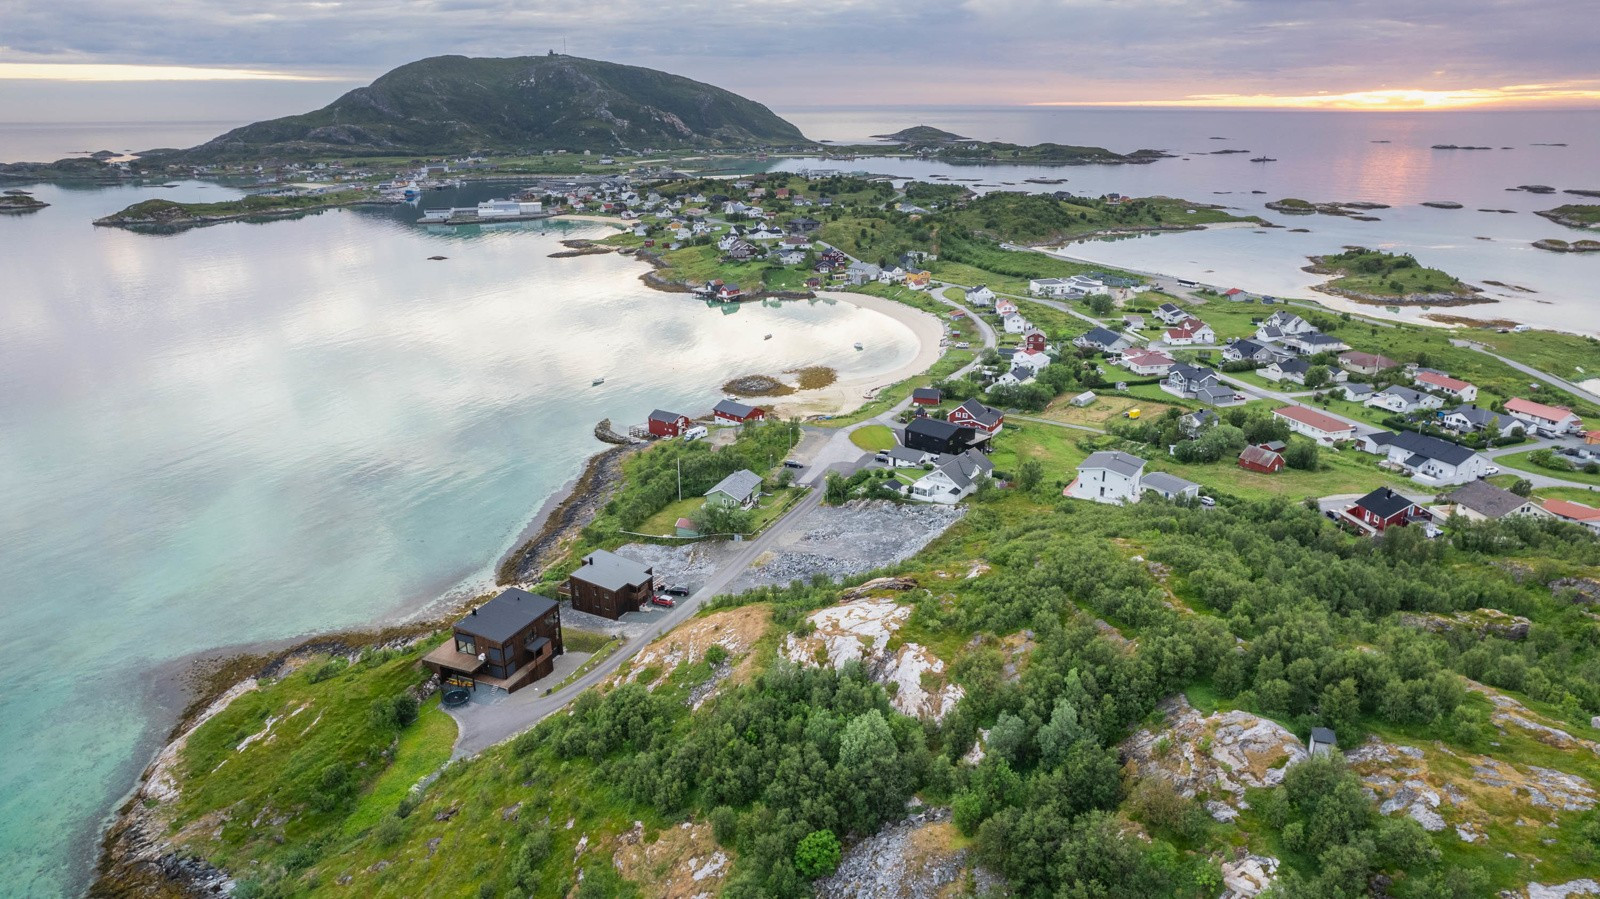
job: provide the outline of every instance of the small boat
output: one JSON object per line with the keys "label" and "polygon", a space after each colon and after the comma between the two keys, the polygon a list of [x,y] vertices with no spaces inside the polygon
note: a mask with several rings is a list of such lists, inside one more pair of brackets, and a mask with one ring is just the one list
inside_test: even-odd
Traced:
{"label": "small boat", "polygon": [[1250,159],[1251,162],[1261,163],[1272,162],[1276,162],[1278,159],[1264,156],[1256,157]]}
{"label": "small boat", "polygon": [[864,349],[863,343],[859,342],[854,343],[854,349],[859,351]]}
{"label": "small boat", "polygon": [[764,336],[763,340],[768,340],[772,339],[773,335],[769,333]]}
{"label": "small boat", "polygon": [[602,385],[605,381],[605,377],[601,377],[592,379],[591,386],[595,386]]}

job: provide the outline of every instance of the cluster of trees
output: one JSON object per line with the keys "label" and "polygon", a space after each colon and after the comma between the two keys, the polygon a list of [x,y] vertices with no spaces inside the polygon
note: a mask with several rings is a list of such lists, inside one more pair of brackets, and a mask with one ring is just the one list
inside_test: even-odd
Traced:
{"label": "cluster of trees", "polygon": [[609,518],[621,530],[633,530],[651,516],[679,498],[680,480],[682,497],[699,496],[729,474],[742,468],[765,473],[785,457],[798,442],[800,430],[798,422],[769,420],[745,425],[733,444],[714,450],[704,441],[665,441],[636,456],[626,464],[626,483],[604,509],[604,514],[586,529],[587,536],[596,537]]}
{"label": "cluster of trees", "polygon": [[[935,384],[946,399],[959,402],[976,397],[991,405],[1028,411],[1040,411],[1057,397],[1072,390],[1102,386],[1104,379],[1094,361],[1071,356],[1066,356],[1038,371],[1033,382],[1017,385],[992,386],[975,371],[961,378],[943,380]],[[1000,365],[1000,356],[993,350],[986,350],[980,361],[983,366]]]}
{"label": "cluster of trees", "polygon": [[1122,420],[1111,423],[1109,429],[1113,435],[1164,449],[1174,446],[1173,457],[1183,463],[1206,463],[1234,460],[1246,446],[1278,441],[1288,443],[1284,453],[1285,464],[1296,469],[1315,470],[1319,460],[1318,447],[1310,441],[1290,441],[1291,433],[1286,423],[1270,414],[1238,408],[1220,411],[1218,421],[1193,432],[1185,429],[1181,421],[1185,413],[1179,408],[1169,408],[1161,416],[1131,421]]}

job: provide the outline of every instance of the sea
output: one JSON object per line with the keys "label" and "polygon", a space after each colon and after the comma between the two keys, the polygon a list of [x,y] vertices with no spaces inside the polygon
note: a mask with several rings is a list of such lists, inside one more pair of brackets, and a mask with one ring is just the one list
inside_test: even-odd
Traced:
{"label": "sea", "polygon": [[[21,185],[51,207],[0,221],[0,585],[0,861],[7,896],[76,896],[90,880],[99,832],[160,743],[181,705],[187,659],[394,619],[486,587],[494,564],[594,451],[596,422],[638,423],[654,407],[707,410],[729,377],[821,363],[848,375],[890,370],[915,356],[914,337],[897,323],[846,304],[788,301],[723,309],[642,286],[639,263],[613,255],[550,259],[562,239],[606,234],[605,225],[532,222],[459,229],[417,226],[414,206],[336,210],[261,224],[232,223],[161,236],[94,227],[91,220],[147,198],[218,200],[240,189],[185,180],[173,187]],[[1233,228],[1069,244],[1063,255],[1259,292],[1318,299],[1305,257],[1356,244],[1404,252],[1485,288],[1495,303],[1439,311],[1586,333],[1600,332],[1600,258],[1533,250],[1534,239],[1583,236],[1531,214],[1581,197],[1506,189],[1524,185],[1600,190],[1600,111],[1315,112],[1049,108],[778,108],[810,136],[846,144],[923,123],[979,139],[1168,150],[1175,158],[1134,166],[961,166],[888,158],[743,160],[729,170],[861,171],[903,178],[943,177],[981,190],[1067,190],[1077,194],[1172,195],[1261,215],[1286,229]],[[242,122],[0,124],[0,161],[42,160],[103,149],[120,152],[196,143]],[[1387,203],[1373,221],[1276,215],[1263,205],[1279,198]],[[507,193],[516,184],[477,184],[427,196],[426,205],[463,205]],[[1459,201],[1463,210],[1428,209],[1423,201]],[[1433,144],[1491,146],[1491,150],[1433,150]],[[1026,178],[1066,178],[1064,185],[1027,184]]]}

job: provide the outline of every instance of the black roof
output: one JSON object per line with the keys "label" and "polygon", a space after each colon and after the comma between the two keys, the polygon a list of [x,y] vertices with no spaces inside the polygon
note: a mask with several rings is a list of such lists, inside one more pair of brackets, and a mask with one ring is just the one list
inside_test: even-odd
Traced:
{"label": "black roof", "polygon": [[1390,518],[1404,511],[1413,505],[1412,501],[1386,487],[1375,490],[1358,500],[1355,504],[1374,513],[1384,519]]}
{"label": "black roof", "polygon": [[1310,735],[1313,742],[1330,745],[1336,745],[1336,741],[1335,732],[1331,729],[1323,727],[1313,727]]}
{"label": "black roof", "polygon": [[958,407],[966,412],[986,427],[991,427],[1000,419],[1003,413],[999,410],[988,406],[975,398],[969,398]]}
{"label": "black roof", "polygon": [[714,412],[741,418],[747,417],[755,411],[755,407],[725,399],[717,403],[714,408]]}
{"label": "black roof", "polygon": [[936,401],[942,399],[942,392],[936,388],[928,387],[922,388],[915,388],[913,392],[914,399],[932,399]]}
{"label": "black roof", "polygon": [[952,439],[962,430],[971,430],[941,419],[924,417],[915,419],[906,426],[905,430],[908,434],[912,433],[923,434],[944,441]]}
{"label": "black roof", "polygon": [[1458,465],[1470,459],[1475,453],[1473,449],[1445,440],[1409,431],[1402,431],[1397,433],[1388,441],[1389,445],[1395,446],[1415,454],[1451,465]]}
{"label": "black roof", "polygon": [[650,413],[648,420],[667,422],[673,422],[685,416],[678,413],[657,409]]}
{"label": "black roof", "polygon": [[500,594],[464,617],[455,625],[455,629],[497,643],[504,643],[538,619],[557,607],[556,601],[518,588],[508,588]]}

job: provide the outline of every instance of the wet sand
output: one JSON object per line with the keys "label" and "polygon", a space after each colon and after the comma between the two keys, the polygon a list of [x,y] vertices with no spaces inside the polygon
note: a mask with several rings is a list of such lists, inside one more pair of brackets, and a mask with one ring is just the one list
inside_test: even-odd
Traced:
{"label": "wet sand", "polygon": [[865,294],[827,291],[818,291],[818,297],[850,304],[885,315],[906,327],[919,341],[919,350],[911,360],[891,370],[872,375],[842,377],[828,387],[795,392],[779,399],[773,404],[774,412],[784,417],[848,413],[869,402],[866,392],[878,390],[926,371],[940,358],[943,352],[940,342],[944,335],[944,323],[934,315],[891,300]]}

